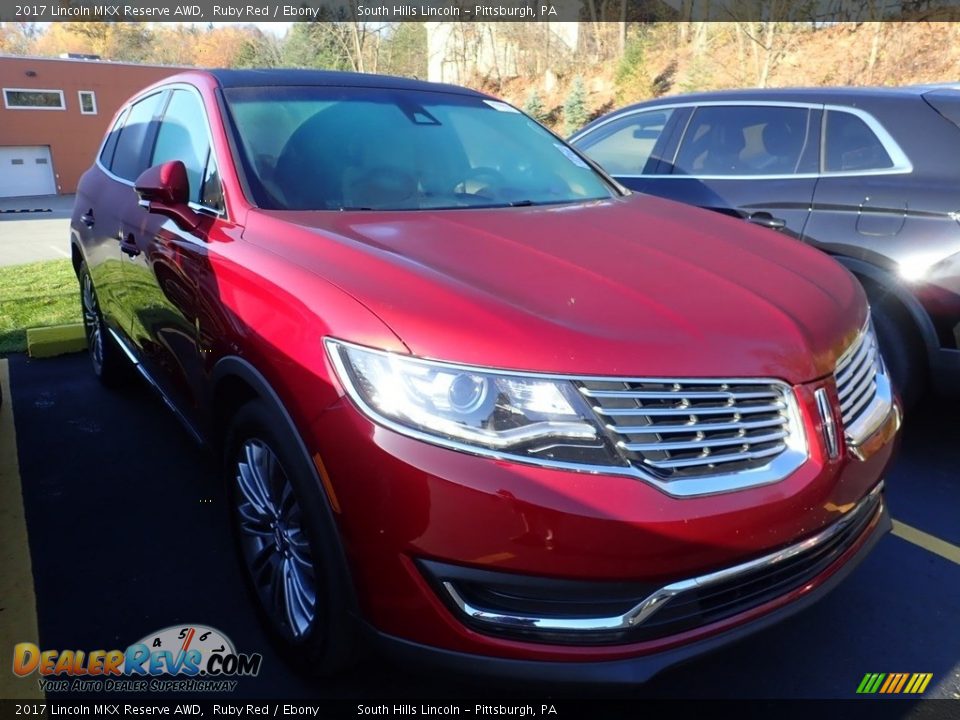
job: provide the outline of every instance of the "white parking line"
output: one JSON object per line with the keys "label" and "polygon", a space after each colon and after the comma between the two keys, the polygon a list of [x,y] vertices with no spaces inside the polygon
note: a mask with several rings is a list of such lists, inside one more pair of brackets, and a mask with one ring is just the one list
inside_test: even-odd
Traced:
{"label": "white parking line", "polygon": [[55,252],[60,255],[66,258],[72,257],[67,251],[60,247],[49,245],[48,247]]}

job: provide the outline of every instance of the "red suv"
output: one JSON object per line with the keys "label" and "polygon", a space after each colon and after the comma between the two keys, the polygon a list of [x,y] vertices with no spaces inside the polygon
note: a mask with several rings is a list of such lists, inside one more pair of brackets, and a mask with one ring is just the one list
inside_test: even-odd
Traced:
{"label": "red suv", "polygon": [[132,362],[196,437],[222,452],[240,556],[268,625],[323,673],[345,667],[363,634],[399,656],[414,655],[467,671],[588,680],[640,681],[672,663],[763,627],[809,603],[845,576],[889,527],[881,484],[893,452],[901,415],[876,345],[863,292],[848,271],[811,248],[715,214],[627,192],[561,140],[506,103],[466,89],[392,78],[307,71],[188,72],[141,91],[118,113],[94,164],[79,183],[71,241],[94,371],[107,384]]}

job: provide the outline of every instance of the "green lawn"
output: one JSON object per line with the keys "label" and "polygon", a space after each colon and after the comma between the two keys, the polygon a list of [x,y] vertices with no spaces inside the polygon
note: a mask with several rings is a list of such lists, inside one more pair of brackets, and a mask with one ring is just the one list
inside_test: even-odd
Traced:
{"label": "green lawn", "polygon": [[26,329],[30,328],[81,322],[81,313],[78,282],[69,259],[38,262],[15,266],[0,267],[0,354],[24,351],[26,347]]}

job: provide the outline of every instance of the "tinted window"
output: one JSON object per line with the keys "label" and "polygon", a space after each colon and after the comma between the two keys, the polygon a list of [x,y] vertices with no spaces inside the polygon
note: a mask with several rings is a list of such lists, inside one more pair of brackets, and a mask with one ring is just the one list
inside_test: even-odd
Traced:
{"label": "tinted window", "polygon": [[814,172],[816,167],[803,167],[804,152],[808,142],[808,110],[804,108],[757,106],[719,106],[697,108],[684,135],[673,172],[694,175],[775,175]]}
{"label": "tinted window", "polygon": [[656,144],[673,110],[666,110],[641,112],[618,118],[599,127],[578,141],[576,145],[612,175],[627,175],[644,174],[647,163]]}
{"label": "tinted window", "polygon": [[151,167],[173,160],[181,160],[185,165],[189,182],[191,202],[200,202],[202,183],[209,152],[209,143],[206,117],[200,101],[193,93],[185,90],[174,90],[165,111],[157,133],[157,137],[150,163]]}
{"label": "tinted window", "polygon": [[208,161],[204,174],[201,192],[200,203],[206,207],[220,211],[224,211],[224,205],[221,182],[220,183],[218,170],[215,159],[212,153],[208,156]]}
{"label": "tinted window", "polygon": [[156,93],[134,104],[131,108],[117,141],[111,167],[113,173],[132,182],[148,167],[146,143],[151,124],[159,108],[158,105],[163,93]]}
{"label": "tinted window", "polygon": [[826,121],[825,170],[829,172],[846,171],[856,171],[891,168],[894,164],[883,145],[866,123],[859,117],[851,113],[835,111],[828,111]]}
{"label": "tinted window", "polygon": [[100,161],[107,170],[111,168],[112,161],[119,135],[127,114],[126,109],[118,118],[110,132],[105,142],[100,155]]}
{"label": "tinted window", "polygon": [[435,92],[370,88],[301,87],[232,88],[225,93],[236,128],[241,162],[258,206],[279,209],[338,209],[407,210],[565,203],[613,196],[616,192],[580,156],[531,119],[504,104],[476,96]]}

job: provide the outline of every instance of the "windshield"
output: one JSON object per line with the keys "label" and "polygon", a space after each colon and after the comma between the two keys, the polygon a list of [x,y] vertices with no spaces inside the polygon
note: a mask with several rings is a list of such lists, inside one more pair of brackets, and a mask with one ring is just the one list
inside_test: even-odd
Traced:
{"label": "windshield", "polygon": [[230,88],[224,93],[234,122],[242,164],[255,204],[270,210],[408,210],[518,206],[577,202],[614,196],[615,190],[575,152],[535,122],[504,103],[473,96],[436,92],[370,88],[314,87]]}

